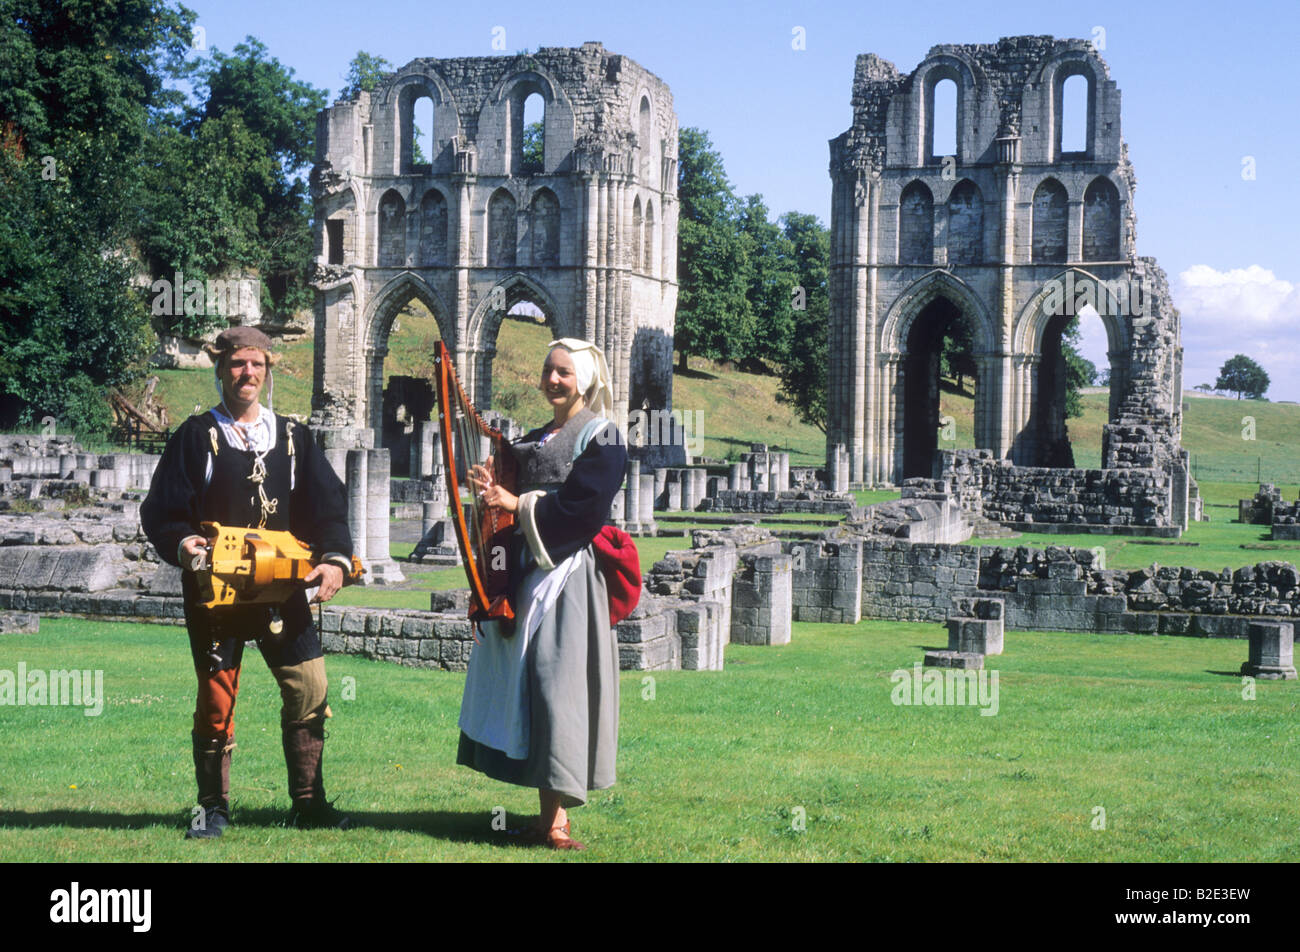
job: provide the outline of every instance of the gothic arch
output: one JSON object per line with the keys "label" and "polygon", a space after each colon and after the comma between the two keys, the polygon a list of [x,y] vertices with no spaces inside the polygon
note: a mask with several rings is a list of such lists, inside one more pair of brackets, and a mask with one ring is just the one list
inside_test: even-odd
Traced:
{"label": "gothic arch", "polygon": [[360,417],[378,434],[382,429],[383,395],[384,382],[383,365],[388,352],[388,339],[396,316],[407,303],[414,299],[420,301],[435,318],[441,338],[454,350],[456,331],[451,311],[438,294],[419,274],[408,271],[396,276],[375,294],[365,309],[362,320],[363,340],[360,391],[365,401]]}
{"label": "gothic arch", "polygon": [[[1055,162],[1066,156],[1092,156],[1095,152],[1097,125],[1096,121],[1098,92],[1109,76],[1105,68],[1096,55],[1084,50],[1068,50],[1048,59],[1039,69],[1036,86],[1049,92],[1048,102],[1052,128],[1052,149],[1050,160]],[[1087,106],[1086,145],[1082,153],[1062,153],[1063,88],[1065,81],[1072,76],[1083,76],[1088,84]]]}
{"label": "gothic arch", "polygon": [[884,321],[881,334],[881,352],[885,354],[905,354],[908,335],[917,316],[936,298],[945,297],[960,309],[970,325],[977,354],[991,354],[998,350],[997,326],[983,301],[969,284],[947,271],[936,270],[928,273],[917,280],[895,299]]}
{"label": "gothic arch", "polygon": [[[1129,301],[1116,296],[1113,285],[1085,270],[1077,268],[1066,268],[1047,282],[1029,298],[1013,324],[1012,347],[1015,353],[1030,355],[1041,354],[1043,335],[1049,322],[1057,314],[1049,313],[1051,300],[1064,294],[1072,285],[1077,290],[1084,281],[1094,282],[1099,296],[1103,293],[1108,304],[1097,308],[1107,332],[1109,351],[1114,354],[1127,352],[1130,346],[1130,334],[1125,316],[1128,312]],[[1117,279],[1127,285],[1130,278]]]}
{"label": "gothic arch", "polygon": [[456,362],[466,389],[476,406],[482,409],[491,407],[492,363],[496,350],[496,341],[503,318],[516,304],[526,300],[540,308],[548,324],[557,337],[574,335],[564,319],[559,305],[554,296],[539,282],[521,272],[516,272],[497,282],[479,301],[469,318],[464,348],[455,351]]}
{"label": "gothic arch", "polygon": [[914,164],[925,166],[940,158],[933,153],[935,85],[944,80],[952,80],[956,88],[955,117],[956,126],[955,135],[956,157],[959,164],[971,159],[964,153],[963,144],[971,127],[966,118],[978,100],[980,89],[986,80],[978,65],[957,54],[945,53],[928,59],[918,66],[913,78],[913,93],[910,111],[910,123],[915,130],[918,153]]}

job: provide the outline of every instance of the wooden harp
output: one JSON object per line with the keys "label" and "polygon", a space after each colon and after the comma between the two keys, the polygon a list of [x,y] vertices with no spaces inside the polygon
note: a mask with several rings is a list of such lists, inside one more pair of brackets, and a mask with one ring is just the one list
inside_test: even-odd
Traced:
{"label": "wooden harp", "polygon": [[467,473],[471,465],[491,463],[492,480],[514,494],[518,491],[518,465],[506,437],[483,420],[460,385],[451,354],[440,339],[435,352],[435,390],[438,403],[440,437],[451,514],[470,587],[469,619],[513,621],[515,612],[509,598],[509,570],[510,544],[516,521],[514,514],[485,505],[465,478],[466,499],[462,499],[461,473]]}

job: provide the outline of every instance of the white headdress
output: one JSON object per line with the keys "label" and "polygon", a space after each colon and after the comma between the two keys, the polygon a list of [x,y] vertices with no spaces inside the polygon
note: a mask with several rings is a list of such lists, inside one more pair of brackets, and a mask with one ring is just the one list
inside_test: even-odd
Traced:
{"label": "white headdress", "polygon": [[592,343],[574,338],[561,338],[550,342],[549,348],[562,347],[571,354],[574,365],[578,389],[583,394],[585,406],[596,414],[612,419],[613,392],[606,360],[601,350]]}

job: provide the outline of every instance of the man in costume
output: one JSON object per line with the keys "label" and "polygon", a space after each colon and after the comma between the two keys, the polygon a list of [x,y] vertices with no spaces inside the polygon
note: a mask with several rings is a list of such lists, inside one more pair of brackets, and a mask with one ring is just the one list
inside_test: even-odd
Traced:
{"label": "man in costume", "polygon": [[240,326],[223,331],[207,349],[215,361],[220,402],[208,412],[188,418],[169,440],[141,510],[142,527],[164,561],[181,567],[185,615],[199,688],[191,736],[200,808],[186,838],[218,837],[229,825],[230,752],[235,746],[233,717],[245,640],[255,640],[280,689],[282,736],[292,807],[290,823],[298,827],[347,827],[350,822],[326,801],[321,768],[325,718],[331,716],[326,700],[327,684],[322,650],[304,589],[282,603],[203,608],[192,563],[205,547],[200,522],[289,531],[310,548],[314,567],[304,580],[305,586],[320,586],[312,601],[325,602],[337,592],[351,566],[352,543],[348,529],[346,491],[307,428],[259,404],[273,361],[271,339],[254,328]]}

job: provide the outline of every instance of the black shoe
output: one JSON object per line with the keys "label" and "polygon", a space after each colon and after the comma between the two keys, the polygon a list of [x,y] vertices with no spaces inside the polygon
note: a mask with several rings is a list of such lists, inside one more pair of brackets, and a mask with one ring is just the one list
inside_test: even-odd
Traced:
{"label": "black shoe", "polygon": [[185,839],[219,838],[230,825],[228,807],[223,804],[202,806],[202,813],[195,816],[190,828],[186,831]]}
{"label": "black shoe", "polygon": [[321,798],[294,802],[289,818],[289,826],[299,829],[323,829],[328,828],[346,830],[352,827],[351,818],[335,809],[332,804]]}

